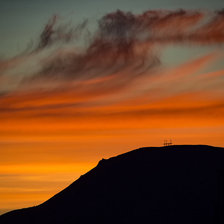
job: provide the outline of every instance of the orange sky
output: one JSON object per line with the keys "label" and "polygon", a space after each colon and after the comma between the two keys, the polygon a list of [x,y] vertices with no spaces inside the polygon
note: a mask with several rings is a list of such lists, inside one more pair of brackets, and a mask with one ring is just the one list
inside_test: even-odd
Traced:
{"label": "orange sky", "polygon": [[[175,144],[207,144],[219,146],[224,146],[224,103],[222,95],[224,80],[220,78],[224,76],[223,70],[201,74],[193,78],[191,74],[199,69],[201,61],[208,60],[207,56],[166,72],[166,78],[161,78],[162,74],[158,75],[158,79],[148,77],[153,88],[144,90],[139,96],[127,94],[127,90],[118,94],[124,95],[123,100],[113,101],[118,96],[114,93],[108,97],[113,100],[108,104],[104,103],[108,96],[85,96],[85,102],[89,102],[84,106],[75,104],[80,101],[72,90],[65,91],[54,94],[35,91],[27,93],[17,92],[1,97],[0,101],[3,109],[0,115],[1,122],[0,131],[0,146],[1,150],[0,163],[0,203],[2,211],[34,205],[42,202],[61,190],[76,179],[82,174],[94,167],[101,158],[107,158],[143,146],[160,146],[165,138],[171,138]],[[186,79],[186,85],[192,85],[191,90],[173,92],[172,83],[178,84]],[[219,82],[215,84],[215,88],[198,89],[193,86],[200,82],[205,85],[215,81],[215,77],[219,78]],[[128,90],[132,93],[139,90],[139,86],[130,85]],[[147,78],[138,81],[146,84]],[[93,99],[96,103],[91,106]]]}
{"label": "orange sky", "polygon": [[[80,176],[95,166],[100,159],[110,157],[142,146],[159,146],[163,144],[164,139],[172,139],[175,144],[207,144],[217,146],[224,146],[224,69],[223,62],[224,56],[222,50],[216,46],[201,54],[196,55],[192,53],[181,63],[174,63],[178,58],[185,55],[173,55],[171,50],[169,56],[173,58],[173,62],[165,66],[161,61],[158,51],[162,51],[169,40],[165,39],[162,45],[157,46],[158,37],[154,37],[156,43],[150,43],[148,39],[142,43],[137,42],[131,50],[123,49],[115,54],[114,42],[107,44],[105,53],[105,42],[96,38],[84,54],[78,55],[70,50],[54,49],[43,49],[0,62],[0,194],[0,213],[7,210],[36,205],[44,201],[67,186]],[[183,27],[178,31],[184,36],[189,28],[204,16],[203,14],[185,15],[177,25]],[[170,30],[182,14],[180,13],[169,16],[168,22],[161,20],[158,24],[154,24],[160,35]],[[222,42],[219,29],[212,29],[216,31],[216,37],[210,36],[209,40],[201,39],[203,44],[209,44],[218,38],[218,43]],[[211,28],[205,27],[198,30],[199,33],[208,32]],[[191,36],[190,41],[197,41],[200,36]],[[216,24],[223,24],[217,19]],[[143,17],[137,18],[140,22]]]}

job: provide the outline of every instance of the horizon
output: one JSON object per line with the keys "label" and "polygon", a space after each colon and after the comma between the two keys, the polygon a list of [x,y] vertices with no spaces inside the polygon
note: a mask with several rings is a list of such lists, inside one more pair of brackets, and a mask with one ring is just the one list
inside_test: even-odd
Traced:
{"label": "horizon", "polygon": [[[98,166],[101,161],[104,160],[113,159],[120,156],[125,155],[129,153],[137,151],[137,150],[154,149],[158,150],[161,149],[170,150],[171,148],[173,153],[173,151],[172,147],[194,147],[207,147],[224,149],[224,147],[218,147],[216,146],[199,144],[195,145],[186,145],[188,144],[179,145],[171,144],[171,145],[153,146],[145,146],[134,149],[131,149],[122,153],[123,154],[117,154],[112,156],[108,158],[102,158],[88,170],[84,173],[81,173],[78,177],[74,179],[63,188],[57,191],[52,195],[51,195],[43,201],[42,201],[38,204],[18,208],[14,209],[0,209],[0,216],[7,213],[11,211],[18,210],[26,208],[31,208],[42,204],[43,203],[47,202],[50,199],[65,189],[78,180],[79,180],[79,178],[88,173]],[[180,149],[174,149],[174,151],[178,151]],[[193,149],[193,151],[195,150],[197,149]],[[202,150],[204,149],[199,149]]]}
{"label": "horizon", "polygon": [[[208,145],[176,145],[170,144],[172,145],[154,146],[148,146],[142,147],[135,149],[130,150],[121,154],[113,155],[112,157],[108,158],[103,158],[100,160],[92,167],[86,172],[82,174],[76,179],[75,179],[64,188],[57,192],[52,196],[51,197],[46,199],[45,201],[37,205],[28,207],[20,208],[19,208],[15,210],[19,210],[29,208],[35,208],[35,206],[40,206],[44,203],[48,203],[48,201],[58,196],[62,192],[72,185],[73,185],[79,181],[83,176],[88,175],[100,165],[102,167],[103,164],[108,161],[111,161],[122,156],[131,156],[131,154],[141,151],[146,152],[146,150],[150,150],[147,152],[158,151],[156,150],[168,151],[172,152],[172,153],[180,151],[187,152],[187,151],[193,153],[191,152],[197,151],[197,152],[201,151],[201,152],[209,150],[211,151],[215,150],[212,148],[224,150],[224,147],[219,147]],[[10,210],[5,209],[7,210],[0,210],[0,216],[11,211],[16,211],[14,210],[16,209]]]}
{"label": "horizon", "polygon": [[32,2],[25,0],[19,2],[1,1],[0,27],[2,32],[0,39],[0,151],[0,212],[33,206],[42,203],[96,165],[99,160],[124,153],[133,149],[149,145],[162,146],[165,140],[172,139],[173,145],[209,145],[217,147],[224,147],[224,67],[223,63],[224,55],[224,6],[222,1],[182,1],[170,0],[164,4],[162,0],[151,2],[143,0],[131,1],[122,0],[113,2],[97,0],[93,3],[88,0],[75,2],[67,0],[62,4],[58,1],[45,1]]}

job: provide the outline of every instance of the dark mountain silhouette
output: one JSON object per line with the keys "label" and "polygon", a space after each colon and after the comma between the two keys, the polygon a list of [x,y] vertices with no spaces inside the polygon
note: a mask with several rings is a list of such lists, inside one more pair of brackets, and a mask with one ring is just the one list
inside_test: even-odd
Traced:
{"label": "dark mountain silhouette", "polygon": [[183,146],[177,146],[141,148],[106,160],[101,160],[97,166],[74,182],[68,187],[44,203],[35,207],[13,211],[0,216],[0,223],[4,224],[8,223],[12,224],[16,223],[29,224],[35,223],[42,224],[93,223],[120,223],[185,224],[224,224],[224,148],[220,148],[201,145],[185,145]]}

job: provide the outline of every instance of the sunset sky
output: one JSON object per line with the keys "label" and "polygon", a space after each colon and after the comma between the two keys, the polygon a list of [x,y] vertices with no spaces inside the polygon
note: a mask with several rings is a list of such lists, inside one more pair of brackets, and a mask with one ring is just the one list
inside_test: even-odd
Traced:
{"label": "sunset sky", "polygon": [[36,205],[43,202],[67,186],[83,174],[95,166],[100,159],[117,155],[133,149],[145,146],[162,146],[164,139],[172,139],[174,144],[205,144],[224,147],[224,0],[177,1],[122,0],[107,1],[99,0],[63,0],[34,1],[22,0],[18,1],[2,0],[0,4],[0,172],[0,214],[13,209]]}

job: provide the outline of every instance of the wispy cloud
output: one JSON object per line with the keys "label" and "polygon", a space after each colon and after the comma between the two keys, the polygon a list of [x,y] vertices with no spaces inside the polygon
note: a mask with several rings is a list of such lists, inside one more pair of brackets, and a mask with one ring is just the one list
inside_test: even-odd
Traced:
{"label": "wispy cloud", "polygon": [[[213,12],[209,11],[188,11],[184,10],[172,11],[161,10],[153,11],[147,11],[139,15],[135,15],[129,12],[118,11],[102,16],[94,33],[90,34],[88,27],[88,19],[74,28],[70,25],[60,25],[58,16],[52,17],[40,35],[39,42],[28,52],[11,59],[0,61],[0,71],[1,111],[4,113],[8,112],[35,111],[39,113],[61,109],[75,108],[82,112],[88,110],[85,108],[93,108],[119,104],[139,103],[146,104],[184,93],[193,93],[210,91],[213,98],[220,98],[220,93],[215,93],[214,89],[222,91],[220,85],[223,81],[223,71],[215,71],[220,75],[199,75],[200,71],[222,57],[221,53],[217,51],[173,68],[164,68],[159,55],[165,46],[172,44],[213,45],[224,43],[224,11]],[[80,45],[80,39],[89,40],[84,45]]]}

